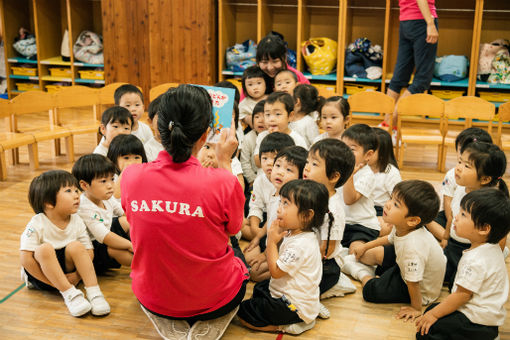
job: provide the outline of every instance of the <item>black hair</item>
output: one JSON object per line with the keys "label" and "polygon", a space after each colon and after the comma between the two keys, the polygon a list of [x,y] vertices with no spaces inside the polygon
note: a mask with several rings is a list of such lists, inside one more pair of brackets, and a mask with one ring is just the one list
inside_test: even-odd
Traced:
{"label": "black hair", "polygon": [[259,159],[263,153],[273,152],[278,153],[286,147],[295,146],[294,140],[287,134],[279,132],[274,132],[265,136],[262,140],[259,149]]}
{"label": "black hair", "polygon": [[506,170],[507,162],[505,154],[499,147],[490,143],[480,142],[476,142],[473,142],[466,145],[461,149],[461,154],[468,151],[469,155],[468,160],[473,163],[477,173],[477,178],[480,180],[483,176],[487,176],[491,178],[490,182],[484,185],[487,187],[491,187],[498,186],[499,190],[503,191],[508,198],[509,194],[508,188],[502,177]]}
{"label": "black hair", "polygon": [[341,96],[334,96],[327,98],[322,104],[322,105],[319,110],[321,112],[324,106],[330,104],[335,105],[343,116],[345,120],[349,115],[350,110],[350,106],[347,100]]}
{"label": "black hair", "polygon": [[128,93],[133,93],[138,94],[143,104],[144,101],[143,94],[139,88],[138,87],[131,84],[124,84],[117,88],[114,93],[114,99],[115,105],[119,105],[120,101],[122,97],[123,96]]}
{"label": "black hair", "polygon": [[257,64],[262,60],[275,59],[281,59],[283,64],[284,68],[286,68],[286,59],[287,49],[284,41],[281,35],[277,35],[273,33],[271,33],[266,36],[262,38],[259,42],[257,46],[256,56],[256,60]]}
{"label": "black hair", "polygon": [[[284,184],[280,190],[280,196],[289,200],[298,207],[298,215],[305,224],[303,231],[309,231],[318,230],[323,223],[326,215],[327,214],[329,218],[328,243],[329,245],[329,231],[334,221],[333,215],[329,211],[328,207],[329,199],[329,194],[327,188],[322,184],[314,181],[298,179],[295,179]],[[310,219],[310,211],[313,211],[313,215]]]}
{"label": "black hair", "polygon": [[314,111],[318,111],[325,101],[324,97],[320,96],[317,89],[313,86],[308,84],[300,84],[295,87],[293,94],[295,101],[300,100],[301,108],[301,112],[308,114]]}
{"label": "black hair", "polygon": [[44,213],[45,205],[48,204],[55,206],[56,204],[57,195],[60,189],[67,186],[74,186],[79,189],[79,184],[76,178],[72,174],[67,171],[61,170],[51,170],[43,173],[32,180],[29,187],[28,196],[29,203],[36,214]]}
{"label": "black hair", "polygon": [[325,163],[326,177],[331,178],[337,171],[340,176],[335,186],[335,188],[342,186],[349,178],[354,170],[355,162],[355,157],[353,151],[343,142],[337,139],[328,138],[319,141],[312,145],[309,151],[309,154],[318,154],[320,158],[324,159]]}
{"label": "black hair", "polygon": [[510,230],[510,201],[506,195],[499,190],[492,188],[480,188],[482,189],[472,191],[463,197],[460,204],[461,209],[469,213],[476,229],[481,229],[488,225],[491,227],[487,238],[488,243],[496,244],[507,235]]}
{"label": "black hair", "polygon": [[288,69],[281,69],[281,70],[277,72],[274,78],[276,79],[277,76],[282,73],[286,73],[287,72],[291,74],[296,83],[298,83],[298,78],[296,74],[292,71]]}
{"label": "black hair", "polygon": [[[101,119],[101,123],[105,128],[109,123],[113,123],[117,122],[121,124],[128,124],[132,127],[134,123],[133,117],[130,112],[126,108],[119,106],[114,106],[105,110],[102,115]],[[100,128],[99,129],[99,133],[102,134]]]}
{"label": "black hair", "polygon": [[142,163],[146,163],[147,159],[143,144],[137,137],[131,134],[120,134],[113,138],[108,149],[107,158],[111,160],[115,165],[117,174],[120,174],[121,169],[119,169],[117,160],[120,157],[128,155],[139,155],[142,159]]}
{"label": "black hair", "polygon": [[388,165],[390,164],[398,169],[398,165],[395,158],[391,135],[385,130],[380,128],[374,127],[373,130],[377,136],[378,142],[378,146],[377,150],[378,154],[377,165],[379,172],[383,173],[389,170]]}
{"label": "black hair", "polygon": [[260,113],[264,114],[264,110],[265,100],[260,100],[254,107],[253,111],[252,112],[252,126],[254,123],[254,118],[255,114]]}
{"label": "black hair", "polygon": [[474,141],[490,143],[492,144],[493,142],[492,138],[488,132],[478,127],[469,127],[460,132],[457,136],[455,140],[455,149],[460,150],[468,144]]}
{"label": "black hair", "polygon": [[78,182],[82,180],[89,184],[95,179],[104,177],[113,176],[116,171],[116,167],[112,161],[106,157],[102,155],[98,154],[88,154],[79,158],[75,163],[72,168],[72,174],[77,178]]}
{"label": "black hair", "polygon": [[158,125],[162,143],[165,149],[172,157],[174,162],[179,163],[187,161],[191,155],[192,149],[194,145],[207,130],[211,125],[213,120],[212,107],[212,101],[208,93],[204,88],[197,86],[183,84],[166,92],[163,97],[159,106]]}
{"label": "black hair", "polygon": [[275,104],[273,103],[278,102],[283,103],[288,114],[289,115],[294,109],[294,101],[291,95],[285,92],[281,91],[277,91],[270,94],[266,99],[265,103],[268,104]]}
{"label": "black hair", "polygon": [[378,147],[378,139],[375,133],[371,127],[365,124],[355,124],[350,127],[343,132],[342,137],[350,139],[354,141],[362,147],[365,153],[371,150],[375,151]]}
{"label": "black hair", "polygon": [[275,158],[275,162],[280,158],[284,158],[288,162],[294,165],[298,168],[299,174],[298,178],[302,178],[304,167],[306,163],[308,151],[304,148],[300,146],[290,146],[285,148],[278,152]]}
{"label": "black hair", "polygon": [[148,109],[148,115],[149,119],[153,120],[156,115],[158,114],[159,110],[159,105],[160,105],[163,94],[162,94],[150,102]]}
{"label": "black hair", "polygon": [[245,85],[247,79],[256,78],[263,78],[264,82],[266,86],[266,90],[265,93],[268,93],[268,88],[266,80],[266,74],[258,66],[254,65],[245,69],[242,76],[242,88],[245,95],[249,97],[246,87],[246,83]]}
{"label": "black hair", "polygon": [[405,180],[396,184],[391,195],[401,201],[408,208],[408,213],[406,217],[412,217],[416,216],[420,218],[420,225],[416,227],[425,225],[431,222],[437,215],[439,211],[440,199],[433,186],[428,182],[421,180]]}
{"label": "black hair", "polygon": [[235,85],[228,81],[222,81],[213,85],[214,87],[229,88],[234,89],[235,94],[234,95],[234,104],[233,108],[234,112],[234,119],[235,127],[237,130],[239,123],[239,108],[240,94],[238,89]]}

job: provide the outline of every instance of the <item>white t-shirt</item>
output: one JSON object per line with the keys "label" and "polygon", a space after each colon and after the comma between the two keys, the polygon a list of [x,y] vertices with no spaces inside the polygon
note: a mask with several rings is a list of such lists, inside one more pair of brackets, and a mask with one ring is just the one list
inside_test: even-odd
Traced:
{"label": "white t-shirt", "polygon": [[359,224],[368,228],[376,230],[380,230],[379,224],[374,207],[373,195],[373,191],[375,187],[375,176],[370,167],[366,165],[357,172],[354,176],[354,189],[362,195],[354,204],[349,205],[345,204],[345,208],[346,224]]}
{"label": "white t-shirt", "polygon": [[251,115],[252,115],[253,111],[254,108],[257,103],[257,101],[256,101],[251,98],[247,96],[239,103],[239,122],[241,122],[246,116]]}
{"label": "white t-shirt", "polygon": [[322,276],[322,267],[320,250],[315,236],[313,232],[304,232],[296,235],[284,237],[279,250],[279,257],[277,261],[278,267],[288,274],[277,279],[271,278],[269,286],[270,293],[273,298],[280,298],[284,296],[293,304],[296,306],[299,317],[306,323],[312,322],[317,316],[320,308],[319,295],[319,286]]}
{"label": "white t-shirt", "polygon": [[72,242],[77,241],[84,245],[85,249],[92,249],[93,247],[85,225],[81,218],[76,214],[70,215],[70,220],[65,229],[62,229],[53,224],[44,213],[39,213],[30,220],[21,236],[20,243],[20,250],[31,251],[35,251],[37,247],[44,243],[48,243],[52,245],[54,249],[62,249]]}
{"label": "white t-shirt", "polygon": [[323,132],[325,133],[320,134],[313,139],[315,140],[313,140],[311,145],[315,144],[316,143],[321,140],[325,139],[330,138],[328,133],[327,132]]}
{"label": "white t-shirt", "polygon": [[396,236],[394,227],[388,238],[389,242],[394,244],[396,256],[396,261],[400,270],[401,276],[404,281],[419,282],[423,305],[429,304],[437,299],[440,295],[446,268],[446,258],[440,245],[431,233],[425,227],[421,227],[401,237]]}
{"label": "white t-shirt", "polygon": [[388,165],[384,172],[375,173],[375,186],[373,191],[374,203],[377,206],[383,207],[386,202],[391,198],[391,194],[395,185],[402,181],[400,173],[398,169],[392,164],[388,164]]}
{"label": "white t-shirt", "polygon": [[153,133],[150,127],[146,124],[139,121],[138,122],[138,129],[136,130],[132,130],[131,134],[134,135],[141,140],[144,145],[147,142],[153,137]]}
{"label": "white t-shirt", "polygon": [[249,133],[244,136],[243,147],[240,153],[240,160],[243,172],[244,177],[246,178],[249,183],[254,182],[257,176],[258,168],[255,164],[253,154],[256,144],[257,135],[254,129],[249,132]]}
{"label": "white t-shirt", "polygon": [[253,190],[251,194],[249,205],[249,212],[248,217],[255,216],[262,220],[263,216],[263,212],[267,211],[267,207],[270,201],[271,197],[275,194],[276,190],[274,186],[262,171],[256,178],[253,185]]}
{"label": "white t-shirt", "polygon": [[[296,132],[292,130],[290,131],[289,136],[293,139],[296,146],[300,146],[306,149],[308,149],[306,142],[302,136]],[[256,141],[256,145],[253,153],[254,155],[258,155],[259,153],[260,145],[262,141],[269,133],[269,131],[262,131],[257,137]]]}
{"label": "white t-shirt", "polygon": [[[334,258],[339,258],[342,247],[340,243],[343,237],[344,232],[345,228],[345,219],[344,204],[343,199],[338,192],[330,197],[328,205],[329,210],[333,215],[334,221],[331,227],[329,241],[337,241],[335,249],[327,258],[329,259]],[[324,221],[319,230],[316,234],[318,238],[320,246],[321,241],[327,241],[328,237],[329,218],[326,214]]]}
{"label": "white t-shirt", "polygon": [[108,152],[108,148],[103,145],[101,141],[96,147],[93,152],[94,154],[98,154],[102,155],[106,157]]}
{"label": "white t-shirt", "polygon": [[490,326],[502,326],[505,322],[506,313],[505,304],[508,298],[509,290],[509,284],[508,275],[502,251],[498,244],[492,244],[486,243],[470,250],[465,250],[459,262],[452,292],[455,292],[460,285],[464,288],[473,292],[472,298],[457,310],[462,313],[473,323]]}
{"label": "white t-shirt", "polygon": [[113,218],[114,217],[124,216],[124,212],[121,205],[114,196],[107,200],[102,201],[106,209],[102,209],[87,198],[84,193],[80,197],[80,205],[78,211],[79,216],[82,218],[90,234],[91,239],[103,243],[104,238],[110,231]]}
{"label": "white t-shirt", "polygon": [[[457,186],[454,193],[451,203],[452,216],[454,220],[460,210],[460,203],[462,199],[466,194],[465,187],[461,186]],[[450,237],[459,242],[466,244],[471,244],[470,240],[465,238],[463,238],[457,235],[452,223],[450,227]]]}
{"label": "white t-shirt", "polygon": [[147,161],[150,162],[154,161],[157,157],[159,153],[160,152],[164,150],[165,150],[161,143],[157,141],[157,140],[153,137],[147,141],[144,145],[144,149],[147,157]]}
{"label": "white t-shirt", "polygon": [[243,174],[243,172],[241,164],[238,158],[236,157],[235,157],[231,159],[231,168],[233,175],[237,176]]}
{"label": "white t-shirt", "polygon": [[446,174],[442,183],[442,188],[441,192],[442,196],[446,196],[453,197],[455,191],[458,186],[455,179],[455,168],[451,168]]}
{"label": "white t-shirt", "polygon": [[298,120],[289,123],[289,128],[298,133],[304,138],[308,148],[313,144],[313,140],[319,135],[319,130],[317,125],[314,119],[309,115],[305,115],[304,117]]}

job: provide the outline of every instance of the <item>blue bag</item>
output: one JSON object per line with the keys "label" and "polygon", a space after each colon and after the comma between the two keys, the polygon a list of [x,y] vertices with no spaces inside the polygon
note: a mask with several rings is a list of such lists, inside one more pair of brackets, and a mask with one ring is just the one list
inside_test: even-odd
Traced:
{"label": "blue bag", "polygon": [[227,69],[236,72],[243,72],[247,68],[256,64],[256,43],[252,40],[247,40],[242,43],[239,43],[231,47],[228,47],[226,51],[226,61]]}
{"label": "blue bag", "polygon": [[453,55],[448,55],[441,57],[437,57],[435,61],[434,74],[435,77],[447,82],[452,82],[457,81],[463,79],[467,77],[468,71],[469,62],[467,56]]}

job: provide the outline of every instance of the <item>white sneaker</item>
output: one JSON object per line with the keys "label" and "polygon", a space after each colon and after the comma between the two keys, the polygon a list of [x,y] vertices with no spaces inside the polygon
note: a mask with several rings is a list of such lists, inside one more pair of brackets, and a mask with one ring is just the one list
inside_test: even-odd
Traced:
{"label": "white sneaker", "polygon": [[108,303],[105,299],[98,285],[93,287],[85,287],[88,301],[90,302],[91,306],[91,313],[96,316],[101,316],[106,315],[110,313],[110,307]]}
{"label": "white sneaker", "polygon": [[329,319],[330,317],[330,312],[328,308],[321,303],[320,302],[320,307],[318,317],[322,318],[323,319]]}
{"label": "white sneaker", "polygon": [[64,299],[66,305],[71,315],[77,317],[81,316],[87,313],[91,310],[91,304],[85,298],[81,290],[77,290],[74,286],[66,291],[61,293]]}
{"label": "white sneaker", "polygon": [[205,321],[198,321],[191,327],[187,340],[215,340],[220,339],[230,323],[232,319],[237,313],[239,306],[233,310],[229,313],[223,316],[216,319]]}
{"label": "white sneaker", "polygon": [[28,280],[28,276],[24,268],[22,266],[21,269],[20,274],[22,282],[25,282],[25,286],[29,289],[33,289],[34,287],[32,283]]}
{"label": "white sneaker", "polygon": [[315,325],[315,320],[311,321],[313,322],[307,324],[307,323],[303,322],[286,325],[283,325],[279,327],[279,331],[286,333],[297,335],[302,333],[313,328]]}
{"label": "white sneaker", "polygon": [[333,297],[342,297],[346,294],[354,293],[356,291],[356,287],[346,275],[340,272],[340,276],[338,282],[331,288],[322,294],[320,297],[321,300]]}
{"label": "white sneaker", "polygon": [[174,320],[158,316],[150,312],[144,307],[140,305],[142,309],[147,316],[151,321],[160,336],[164,339],[180,340],[184,340],[188,339],[190,328],[189,324],[183,320]]}
{"label": "white sneaker", "polygon": [[374,267],[366,265],[355,260],[355,255],[349,255],[344,258],[344,264],[341,269],[345,274],[349,275],[354,279],[359,281],[363,278],[367,276],[375,276],[375,271]]}

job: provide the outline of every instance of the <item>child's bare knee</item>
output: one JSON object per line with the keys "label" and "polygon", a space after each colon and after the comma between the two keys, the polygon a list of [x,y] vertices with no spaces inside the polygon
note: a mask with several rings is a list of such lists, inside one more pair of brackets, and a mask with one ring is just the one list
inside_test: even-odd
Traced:
{"label": "child's bare knee", "polygon": [[44,243],[39,246],[35,250],[34,254],[37,259],[44,259],[55,256],[55,250],[51,244],[47,243]]}
{"label": "child's bare knee", "polygon": [[66,247],[66,253],[73,254],[86,251],[86,250],[82,243],[78,241],[71,241]]}

